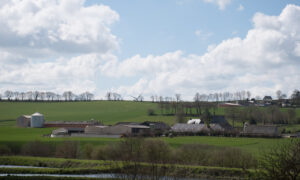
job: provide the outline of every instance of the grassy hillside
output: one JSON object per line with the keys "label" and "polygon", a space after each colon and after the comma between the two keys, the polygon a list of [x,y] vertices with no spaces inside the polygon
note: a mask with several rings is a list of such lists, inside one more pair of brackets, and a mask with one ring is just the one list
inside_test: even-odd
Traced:
{"label": "grassy hillside", "polygon": [[158,114],[158,107],[156,103],[144,102],[136,102],[120,101],[116,102],[112,101],[93,101],[91,102],[46,102],[0,102],[0,124],[4,125],[12,125],[16,123],[16,118],[22,114],[29,115],[35,112],[39,112],[44,114],[46,121],[84,121],[92,119],[99,120],[105,124],[113,124],[117,122],[134,121],[138,122],[142,122],[147,120],[156,121],[163,121],[170,124],[174,123],[174,116],[148,116],[146,111],[150,108],[154,109]]}

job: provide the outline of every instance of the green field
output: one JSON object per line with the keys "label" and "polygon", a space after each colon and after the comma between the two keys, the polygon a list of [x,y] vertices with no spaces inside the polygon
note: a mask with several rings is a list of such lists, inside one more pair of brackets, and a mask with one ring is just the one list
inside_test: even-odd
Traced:
{"label": "green field", "polygon": [[[94,101],[90,102],[55,102],[51,103],[41,102],[0,102],[0,144],[11,144],[20,146],[30,141],[39,140],[54,143],[62,142],[66,140],[73,140],[80,141],[81,145],[88,143],[95,145],[102,145],[113,142],[119,141],[119,139],[111,138],[52,138],[43,135],[49,135],[54,128],[24,128],[16,127],[16,119],[19,115],[26,114],[30,114],[37,112],[44,114],[46,121],[83,121],[93,119],[98,120],[106,124],[114,124],[118,122],[135,121],[133,122],[154,121],[162,121],[172,125],[174,122],[174,116],[163,116],[159,115],[151,116],[147,116],[147,110],[150,108],[154,109],[157,114],[160,112],[156,103],[146,102],[133,102],[123,101],[119,102],[107,101]],[[268,149],[279,143],[287,141],[287,139],[246,138],[224,137],[192,136],[189,137],[161,138],[175,148],[183,144],[189,144],[198,143],[225,147],[227,146],[238,147],[254,154],[254,155],[258,155],[260,151]],[[289,126],[286,127],[290,129],[296,128],[300,128],[300,126]],[[222,109],[218,109],[217,114],[221,114],[225,111]],[[299,110],[297,112],[299,116]]]}

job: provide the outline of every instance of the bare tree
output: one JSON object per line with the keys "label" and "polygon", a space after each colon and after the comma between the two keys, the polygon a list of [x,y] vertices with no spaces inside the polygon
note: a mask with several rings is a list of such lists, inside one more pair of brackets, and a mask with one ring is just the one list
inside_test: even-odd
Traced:
{"label": "bare tree", "polygon": [[32,94],[34,100],[37,101],[40,93],[38,91],[34,91]]}
{"label": "bare tree", "polygon": [[178,102],[182,101],[181,100],[181,94],[175,94],[176,100]]}
{"label": "bare tree", "polygon": [[8,100],[12,100],[11,99],[13,96],[13,92],[9,90],[8,90],[4,92],[5,98],[6,96]]}
{"label": "bare tree", "polygon": [[106,95],[107,100],[110,101],[112,98],[112,93],[111,92],[107,92]]}
{"label": "bare tree", "polygon": [[154,102],[155,98],[153,95],[151,96],[150,96],[152,103]]}
{"label": "bare tree", "polygon": [[26,95],[26,93],[24,92],[20,92],[20,96],[22,101],[25,99]]}
{"label": "bare tree", "polygon": [[282,94],[281,90],[277,90],[276,93],[277,99],[280,100],[282,95]]}

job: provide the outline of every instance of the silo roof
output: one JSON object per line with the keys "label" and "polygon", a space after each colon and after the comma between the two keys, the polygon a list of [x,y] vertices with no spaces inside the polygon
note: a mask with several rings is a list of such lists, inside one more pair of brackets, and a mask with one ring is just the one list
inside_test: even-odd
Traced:
{"label": "silo roof", "polygon": [[31,115],[33,116],[44,116],[38,112],[37,112],[33,114]]}

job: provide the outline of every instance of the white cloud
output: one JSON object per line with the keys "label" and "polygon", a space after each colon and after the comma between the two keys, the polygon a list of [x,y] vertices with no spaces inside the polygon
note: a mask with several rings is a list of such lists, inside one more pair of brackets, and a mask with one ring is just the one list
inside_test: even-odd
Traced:
{"label": "white cloud", "polygon": [[244,7],[241,3],[237,9],[239,11],[243,11],[244,9]]}
{"label": "white cloud", "polygon": [[138,55],[115,64],[109,68],[111,71],[102,71],[111,76],[127,76],[140,77],[140,80],[131,85],[125,85],[119,88],[119,92],[126,94],[135,94],[144,93],[145,95],[158,94],[171,96],[178,92],[187,98],[191,98],[196,92],[207,93],[218,91],[227,91],[250,90],[255,95],[261,96],[272,93],[279,89],[286,93],[291,93],[292,89],[299,88],[300,80],[299,42],[300,40],[300,6],[288,5],[279,16],[269,16],[258,12],[253,18],[254,27],[248,31],[247,35],[244,39],[238,38],[234,38],[226,40],[217,45],[210,47],[208,52],[202,56],[196,55],[185,55],[182,51],[171,52],[158,56],[152,56],[142,57]]}
{"label": "white cloud", "polygon": [[1,27],[0,32],[0,47],[4,48],[8,51],[23,54],[27,56],[31,55],[48,56],[49,54],[74,53],[85,53],[98,52],[105,53],[113,50],[118,47],[118,42],[115,36],[111,34],[109,27],[110,25],[119,19],[119,15],[107,6],[101,5],[95,5],[84,7],[84,0],[63,0],[59,1],[53,0],[12,0],[0,4],[0,23]]}
{"label": "white cloud", "polygon": [[224,10],[226,7],[227,6],[231,3],[231,0],[203,0],[204,2],[209,3],[216,4],[219,8],[220,10]]}
{"label": "white cloud", "polygon": [[0,6],[0,92],[9,89],[22,91],[31,90],[48,90],[59,91],[72,90],[76,92],[89,90],[90,91],[96,90],[96,84],[97,74],[101,70],[102,64],[108,61],[114,61],[115,57],[112,52],[118,49],[119,44],[117,38],[110,32],[110,25],[119,20],[119,15],[108,6],[98,5],[84,6],[84,0],[17,0],[5,1],[1,0]]}

